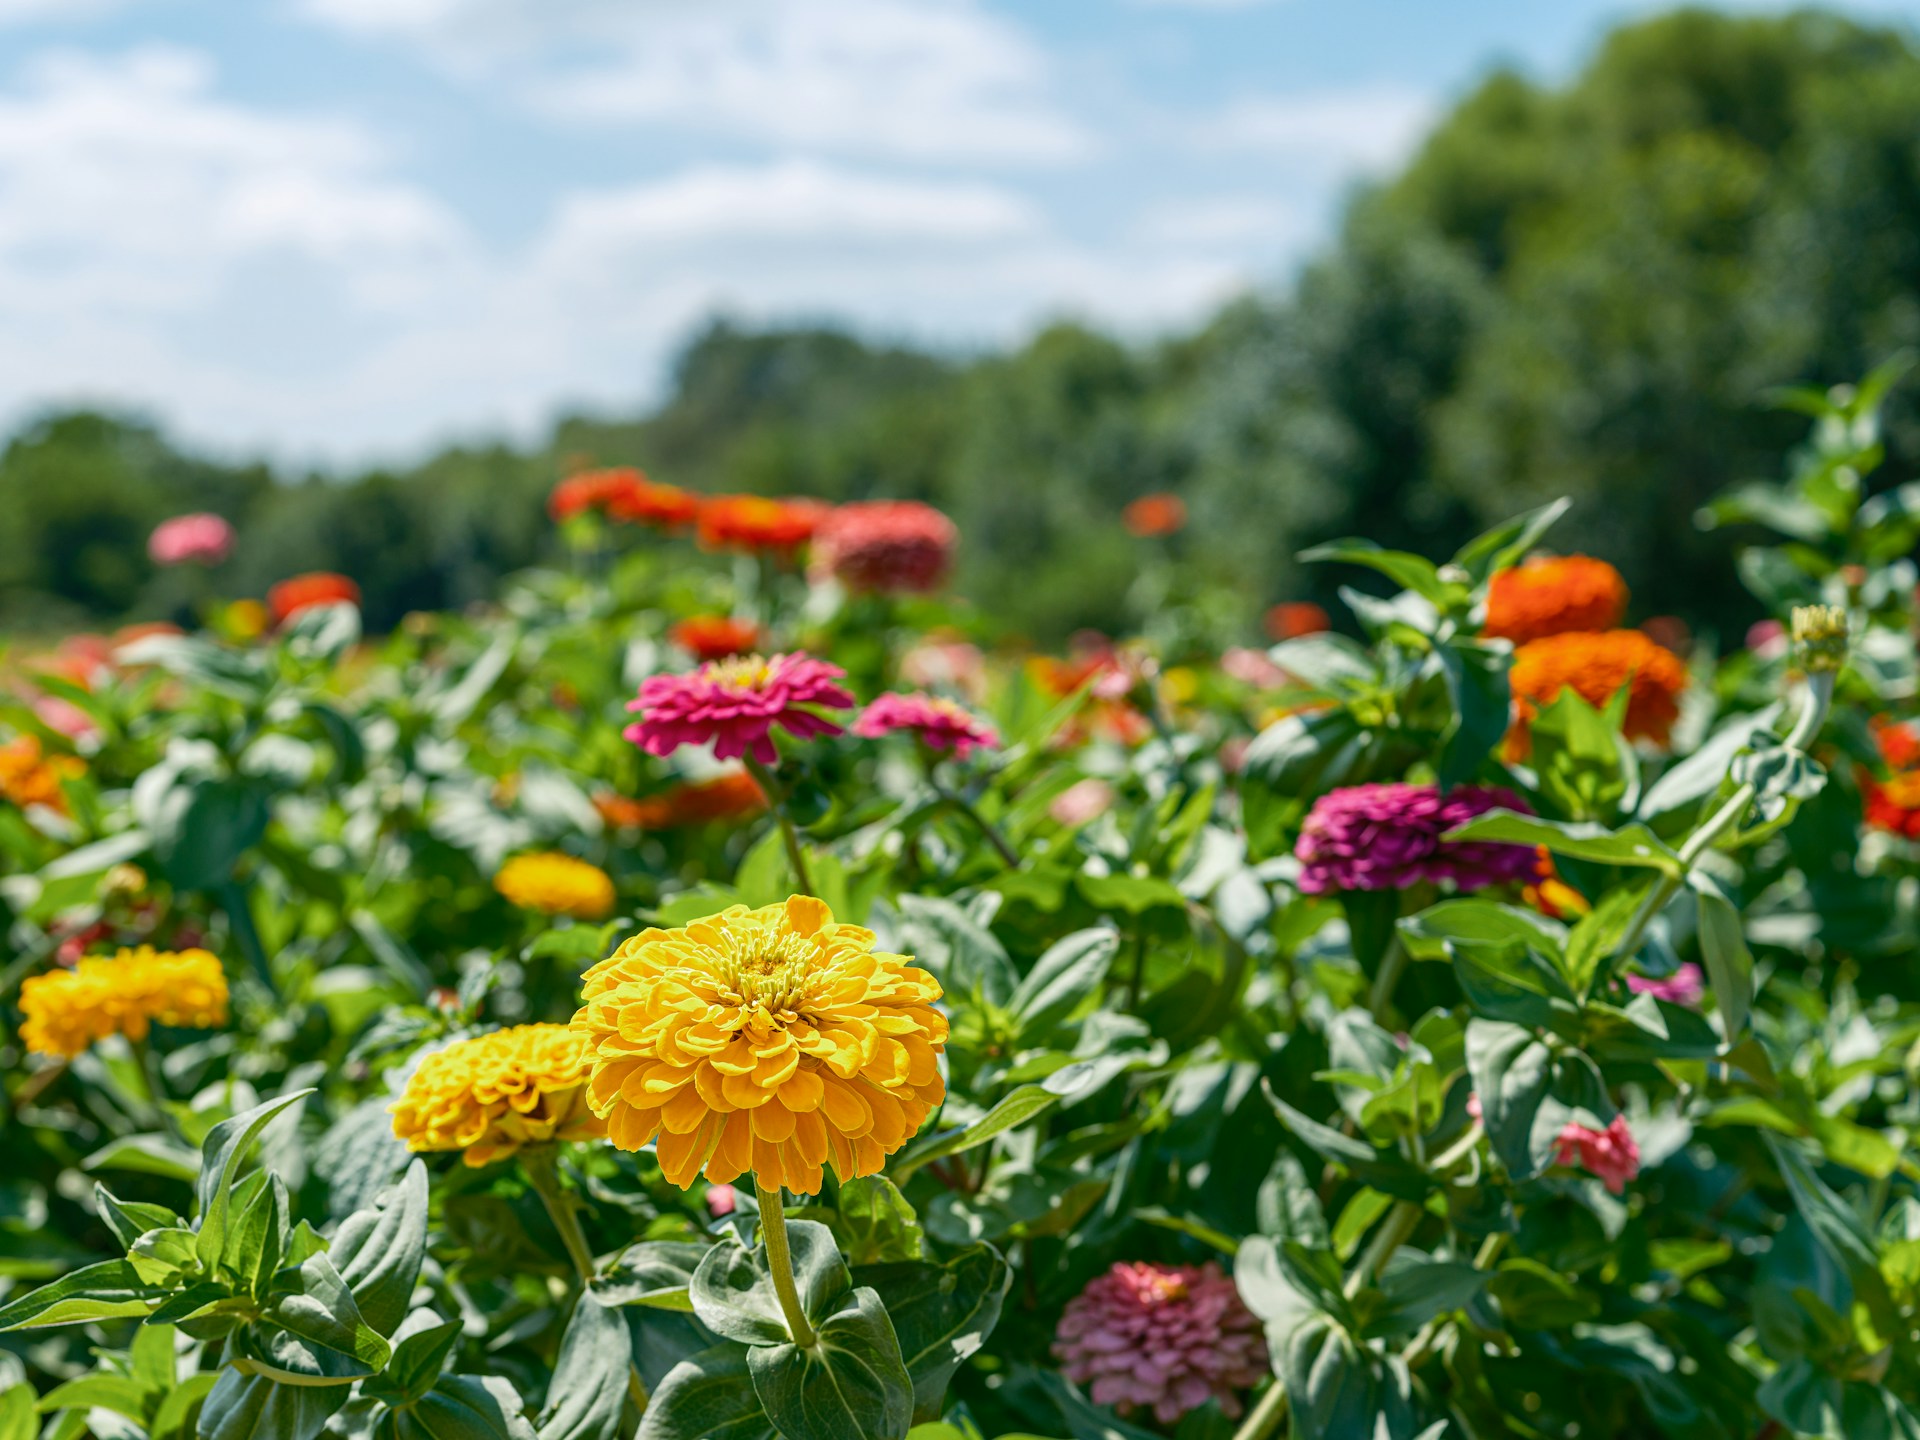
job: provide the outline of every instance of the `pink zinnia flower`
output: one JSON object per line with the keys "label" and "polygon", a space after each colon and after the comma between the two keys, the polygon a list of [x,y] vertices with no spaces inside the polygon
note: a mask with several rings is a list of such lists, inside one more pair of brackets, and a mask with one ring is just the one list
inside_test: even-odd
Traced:
{"label": "pink zinnia flower", "polygon": [[854,734],[873,739],[898,731],[911,731],[933,751],[952,750],[957,758],[964,760],[975,751],[998,748],[1001,740],[996,730],[953,701],[922,694],[884,693],[867,706],[852,727]]}
{"label": "pink zinnia flower", "polygon": [[1565,1166],[1581,1165],[1600,1179],[1611,1194],[1622,1194],[1626,1184],[1636,1177],[1640,1168],[1640,1150],[1623,1116],[1617,1116],[1603,1132],[1572,1123],[1565,1126],[1558,1137],[1556,1163]]}
{"label": "pink zinnia flower", "polygon": [[1745,637],[1746,648],[1758,658],[1771,661],[1783,657],[1790,647],[1786,629],[1778,620],[1766,619],[1754,623],[1747,631]]}
{"label": "pink zinnia flower", "polygon": [[1137,1408],[1150,1408],[1158,1421],[1168,1425],[1214,1398],[1229,1419],[1242,1414],[1241,1392],[1251,1388],[1270,1372],[1262,1324],[1243,1304],[1233,1284],[1215,1265],[1171,1267],[1145,1262],[1119,1262],[1065,1306],[1052,1350],[1069,1380],[1088,1387],[1092,1400],[1127,1416]]}
{"label": "pink zinnia flower", "polygon": [[1115,797],[1113,788],[1101,779],[1090,777],[1077,782],[1056,796],[1049,804],[1049,816],[1062,826],[1075,827],[1089,823],[1112,807]]}
{"label": "pink zinnia flower", "polygon": [[737,1208],[737,1194],[732,1184],[718,1183],[709,1186],[705,1193],[705,1203],[711,1218],[718,1219],[734,1213]]}
{"label": "pink zinnia flower", "polygon": [[1535,877],[1538,856],[1531,846],[1484,842],[1443,842],[1441,836],[1477,815],[1499,808],[1532,813],[1514,793],[1497,787],[1460,787],[1442,796],[1435,786],[1394,783],[1339,788],[1317,799],[1304,824],[1294,851],[1303,866],[1299,887],[1306,895],[1340,891],[1402,890],[1427,881],[1450,880],[1463,892],[1503,883],[1527,883]]}
{"label": "pink zinnia flower", "polygon": [[1698,1005],[1704,996],[1704,977],[1701,968],[1692,962],[1682,963],[1671,976],[1656,978],[1635,974],[1628,974],[1625,981],[1629,989],[1635,993],[1652,994],[1655,998],[1690,1007]]}
{"label": "pink zinnia flower", "polygon": [[156,565],[171,566],[189,563],[216,565],[225,560],[232,551],[235,535],[231,524],[219,515],[210,513],[192,513],[174,517],[160,523],[149,536],[148,548],[150,557]]}
{"label": "pink zinnia flower", "polygon": [[1287,682],[1286,672],[1274,663],[1265,652],[1248,647],[1231,647],[1222,654],[1220,668],[1227,676],[1260,689],[1278,689]]}
{"label": "pink zinnia flower", "polygon": [[852,590],[868,592],[931,591],[940,585],[949,571],[959,531],[946,514],[916,501],[870,501],[837,506],[821,522],[813,537],[812,568],[817,576],[832,575]]}
{"label": "pink zinnia flower", "polygon": [[816,707],[844,710],[856,704],[852,694],[835,682],[845,677],[843,669],[797,651],[766,658],[755,655],[710,662],[687,674],[653,675],[642,682],[638,697],[626,707],[642,717],[623,731],[625,738],[662,757],[682,745],[713,743],[716,758],[727,759],[749,754],[765,765],[779,759],[770,732],[777,723],[798,738],[841,733],[843,726],[817,713]]}

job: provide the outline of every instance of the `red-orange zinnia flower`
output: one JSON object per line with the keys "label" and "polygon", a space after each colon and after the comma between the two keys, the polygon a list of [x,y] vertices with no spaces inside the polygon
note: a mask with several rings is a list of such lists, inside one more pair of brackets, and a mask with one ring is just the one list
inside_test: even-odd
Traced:
{"label": "red-orange zinnia flower", "polygon": [[1331,628],[1331,620],[1325,609],[1313,602],[1293,601],[1277,603],[1267,611],[1264,618],[1264,628],[1270,639],[1281,641],[1326,632]]}
{"label": "red-orange zinnia flower", "polygon": [[704,662],[752,652],[760,648],[763,638],[761,628],[750,620],[717,615],[699,615],[676,622],[669,630],[670,640],[698,660]]}
{"label": "red-orange zinnia flower", "polygon": [[560,481],[549,495],[548,514],[557,523],[587,512],[607,513],[624,497],[641,485],[646,484],[645,477],[636,469],[624,467],[577,472]]}
{"label": "red-orange zinnia flower", "polygon": [[1618,571],[1605,561],[1575,554],[1567,557],[1540,557],[1495,574],[1489,587],[1484,635],[1520,643],[1569,632],[1596,632],[1614,629],[1625,614],[1629,591]]}
{"label": "red-orange zinnia flower", "polygon": [[697,518],[698,542],[706,548],[789,555],[811,540],[830,507],[819,501],[803,499],[777,499],[748,495],[719,496],[701,503]]}
{"label": "red-orange zinnia flower", "polygon": [[320,571],[294,576],[269,588],[267,603],[276,624],[284,624],[303,611],[316,606],[339,603],[360,604],[361,589],[351,578],[332,572]]}
{"label": "red-orange zinnia flower", "polygon": [[677,530],[693,523],[700,508],[700,498],[694,494],[674,486],[652,481],[634,471],[634,482],[611,497],[606,507],[609,518],[622,522],[646,525],[665,530]]}
{"label": "red-orange zinnia flower", "polygon": [[1179,497],[1168,493],[1153,493],[1135,500],[1125,507],[1122,517],[1125,528],[1137,538],[1154,538],[1172,535],[1184,528],[1187,521],[1187,507]]}
{"label": "red-orange zinnia flower", "polygon": [[1638,630],[1615,630],[1597,633],[1570,632],[1530,641],[1517,649],[1509,678],[1517,713],[1510,754],[1526,754],[1525,727],[1539,710],[1569,687],[1590,705],[1602,709],[1622,687],[1631,686],[1623,728],[1627,737],[1666,744],[1689,678],[1685,663]]}

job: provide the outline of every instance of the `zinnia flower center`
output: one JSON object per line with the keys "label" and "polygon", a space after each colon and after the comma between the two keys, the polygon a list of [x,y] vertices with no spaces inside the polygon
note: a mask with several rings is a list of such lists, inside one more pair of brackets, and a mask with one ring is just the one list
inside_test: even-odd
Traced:
{"label": "zinnia flower center", "polygon": [[780,935],[768,948],[762,937],[728,932],[725,936],[727,951],[716,956],[716,977],[723,987],[722,999],[778,1028],[800,1017],[818,948],[809,937],[792,934]]}
{"label": "zinnia flower center", "polygon": [[710,663],[707,674],[712,682],[724,688],[744,693],[764,688],[772,678],[772,667],[765,658],[755,655],[732,657]]}

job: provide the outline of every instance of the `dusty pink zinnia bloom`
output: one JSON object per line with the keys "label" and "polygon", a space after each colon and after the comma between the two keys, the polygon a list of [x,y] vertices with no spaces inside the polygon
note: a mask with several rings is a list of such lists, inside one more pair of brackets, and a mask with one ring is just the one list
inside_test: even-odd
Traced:
{"label": "dusty pink zinnia bloom", "polygon": [[817,707],[846,710],[855,704],[853,695],[836,682],[845,677],[843,669],[797,651],[766,658],[755,655],[710,662],[689,673],[652,676],[643,681],[637,698],[626,707],[642,717],[624,730],[624,737],[660,757],[683,745],[713,742],[716,757],[724,760],[748,754],[767,765],[779,759],[770,732],[776,723],[800,739],[842,732],[842,726],[817,713]]}
{"label": "dusty pink zinnia bloom", "polygon": [[1640,1168],[1640,1150],[1623,1116],[1617,1116],[1603,1132],[1572,1123],[1565,1126],[1558,1137],[1556,1163],[1565,1166],[1581,1165],[1602,1181],[1608,1190],[1615,1195],[1623,1193],[1626,1184],[1636,1177]]}
{"label": "dusty pink zinnia bloom", "polygon": [[1273,662],[1265,652],[1248,647],[1231,647],[1221,655],[1220,669],[1230,677],[1260,689],[1278,689],[1287,682],[1286,672]]}
{"label": "dusty pink zinnia bloom", "polygon": [[234,528],[220,515],[209,513],[192,513],[174,517],[160,523],[150,535],[148,546],[150,557],[156,565],[171,566],[189,563],[216,565],[225,560],[231,552],[234,541]]}
{"label": "dusty pink zinnia bloom", "polygon": [[1317,799],[1304,824],[1294,852],[1303,865],[1299,886],[1303,893],[1405,889],[1422,882],[1448,880],[1464,892],[1502,883],[1525,883],[1535,878],[1538,856],[1531,846],[1483,842],[1443,842],[1441,836],[1475,816],[1499,808],[1531,813],[1519,796],[1499,787],[1459,787],[1443,796],[1431,785],[1388,783],[1339,788]]}
{"label": "dusty pink zinnia bloom", "polygon": [[1169,1424],[1214,1398],[1230,1419],[1242,1413],[1240,1394],[1268,1375],[1269,1366],[1262,1325],[1241,1300],[1233,1284],[1215,1265],[1173,1267],[1144,1262],[1119,1262],[1065,1306],[1052,1350],[1069,1380],[1088,1387],[1092,1400],[1126,1416],[1138,1408],[1150,1408],[1158,1422]]}
{"label": "dusty pink zinnia bloom", "polygon": [[731,1184],[719,1183],[710,1185],[705,1193],[705,1202],[711,1217],[718,1219],[734,1213],[737,1208],[737,1193]]}
{"label": "dusty pink zinnia bloom", "polygon": [[821,522],[812,540],[812,570],[817,577],[831,575],[853,590],[867,592],[925,592],[939,587],[949,571],[959,531],[944,513],[916,501],[870,501],[837,506]]}
{"label": "dusty pink zinnia bloom", "polygon": [[975,751],[998,748],[1001,739],[995,729],[952,701],[922,694],[885,693],[867,706],[852,726],[854,734],[873,739],[899,731],[911,731],[931,749],[938,751],[952,750],[957,758],[964,760]]}
{"label": "dusty pink zinnia bloom", "polygon": [[1629,974],[1626,978],[1627,987],[1635,993],[1652,994],[1655,998],[1690,1007],[1698,1005],[1704,996],[1704,977],[1701,968],[1691,961],[1680,965],[1672,975],[1658,978]]}
{"label": "dusty pink zinnia bloom", "polygon": [[1058,795],[1049,804],[1049,816],[1063,826],[1074,827],[1089,823],[1111,807],[1115,799],[1112,787],[1103,780],[1091,777],[1076,782]]}

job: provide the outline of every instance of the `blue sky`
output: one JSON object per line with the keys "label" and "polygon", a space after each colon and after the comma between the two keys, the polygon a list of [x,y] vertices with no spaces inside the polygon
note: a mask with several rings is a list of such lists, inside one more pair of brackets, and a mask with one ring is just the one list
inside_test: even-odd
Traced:
{"label": "blue sky", "polygon": [[[1500,62],[1552,79],[1573,70],[1611,23],[1655,7],[1598,0],[551,0],[0,0],[0,424],[57,401],[102,400],[143,409],[194,442],[301,463],[404,459],[446,439],[533,434],[563,406],[628,412],[659,393],[675,349],[704,317],[843,321],[875,336],[962,349],[1014,341],[1051,316],[1074,315],[1138,336],[1188,324],[1246,285],[1279,285],[1330,231],[1348,188],[1404,159],[1439,109]],[[1920,13],[1912,0],[1871,8],[1883,20]]]}

